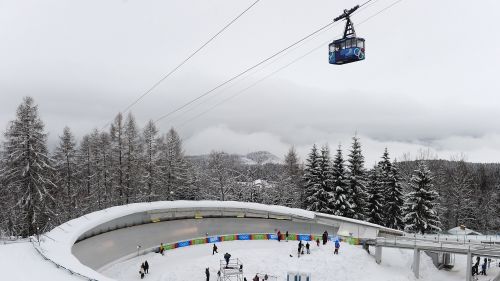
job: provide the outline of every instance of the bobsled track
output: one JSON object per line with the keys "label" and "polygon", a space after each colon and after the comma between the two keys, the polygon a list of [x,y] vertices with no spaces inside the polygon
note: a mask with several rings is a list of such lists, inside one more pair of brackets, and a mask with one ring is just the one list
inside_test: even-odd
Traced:
{"label": "bobsled track", "polygon": [[166,250],[197,244],[231,240],[276,239],[276,230],[283,232],[289,231],[291,239],[314,239],[326,230],[332,236],[352,236],[358,239],[373,239],[377,237],[385,237],[402,236],[402,232],[377,225],[352,219],[279,206],[227,201],[161,201],[163,202],[140,203],[114,207],[88,214],[63,224],[42,236],[39,243],[32,243],[44,257],[59,267],[88,280],[112,280],[99,272],[110,265],[144,253],[158,249],[160,243],[164,243]]}

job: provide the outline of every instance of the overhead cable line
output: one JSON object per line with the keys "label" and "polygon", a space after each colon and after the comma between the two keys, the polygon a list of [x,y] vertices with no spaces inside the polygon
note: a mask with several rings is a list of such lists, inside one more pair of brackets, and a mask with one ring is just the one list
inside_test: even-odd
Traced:
{"label": "overhead cable line", "polygon": [[[255,70],[252,74],[248,74],[238,82],[234,83],[230,86],[221,91],[219,91],[196,104],[191,106],[181,113],[171,117],[166,120],[172,121],[189,112],[197,108],[203,104],[209,101],[220,94],[225,91],[251,76],[255,75],[255,73],[259,72],[280,60],[280,57],[278,57],[273,60],[269,62],[264,66],[259,69]],[[359,9],[355,12],[358,14],[370,6],[379,1],[380,0],[370,0],[361,5]],[[271,76],[292,64],[296,61],[291,63],[277,71],[275,71],[270,75],[266,76],[266,78],[260,80],[256,83],[252,83],[252,86],[248,87],[243,90],[238,92],[236,95],[247,90],[252,87],[261,82],[270,76]],[[330,26],[329,28],[325,29],[320,33],[316,34],[317,37],[322,33],[327,31],[335,26],[338,22]],[[318,48],[323,47],[318,45],[313,51],[317,50]],[[300,47],[300,45],[293,47],[296,49]],[[301,57],[308,56],[309,52],[307,54]],[[183,126],[186,122],[185,122],[180,125]],[[198,115],[203,115],[205,112],[203,113]],[[310,41],[313,38],[309,38]],[[285,57],[285,54],[281,55]],[[327,42],[321,44],[329,43]],[[216,105],[214,108],[218,106]]]}
{"label": "overhead cable line", "polygon": [[[200,99],[210,94],[220,88],[242,76],[252,70],[256,68],[277,56],[292,48],[302,42],[334,24],[336,21],[332,21],[309,34],[296,41],[290,45],[282,49],[270,56],[266,58],[236,75],[213,88],[207,91],[193,99],[187,102],[164,115],[160,116],[159,118],[154,121],[156,123],[169,116],[185,108]],[[374,0],[369,0],[360,5],[361,7]]]}
{"label": "overhead cable line", "polygon": [[[283,66],[267,75],[241,90],[223,100],[213,106],[193,117],[180,124],[181,127],[194,120],[200,117],[219,106],[232,99],[236,97],[271,77],[307,56],[321,48],[331,40],[323,42],[319,45],[301,56],[295,59],[289,63]],[[389,9],[404,0],[398,0],[380,10],[357,24],[359,26],[385,11]]]}
{"label": "overhead cable line", "polygon": [[[135,100],[120,112],[125,113],[131,109],[135,105],[146,96],[149,94],[165,80],[169,77],[186,63],[200,51],[215,39],[235,22],[254,6],[261,0],[256,0],[249,6],[228,23],[220,30],[207,41],[192,53],[180,63],[170,71],[166,74],[149,88]],[[111,123],[107,123],[102,129],[106,128]]]}

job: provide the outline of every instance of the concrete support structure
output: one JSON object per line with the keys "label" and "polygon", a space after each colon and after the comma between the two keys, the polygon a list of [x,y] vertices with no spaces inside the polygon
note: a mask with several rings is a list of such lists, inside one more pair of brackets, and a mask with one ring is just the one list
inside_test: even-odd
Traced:
{"label": "concrete support structure", "polygon": [[417,279],[419,278],[419,274],[420,256],[420,250],[419,248],[415,248],[414,251],[413,263],[412,267],[414,274]]}
{"label": "concrete support structure", "polygon": [[472,254],[470,251],[467,255],[466,275],[466,281],[471,281],[472,279],[472,270],[471,265],[472,267]]}
{"label": "concrete support structure", "polygon": [[380,246],[376,246],[375,255],[375,260],[377,264],[380,264],[382,259],[382,247]]}

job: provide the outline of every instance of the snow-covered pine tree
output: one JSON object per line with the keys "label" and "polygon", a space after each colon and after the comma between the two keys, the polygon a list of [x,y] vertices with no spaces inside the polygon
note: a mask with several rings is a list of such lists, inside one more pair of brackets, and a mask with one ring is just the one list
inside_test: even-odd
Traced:
{"label": "snow-covered pine tree", "polygon": [[184,157],[182,146],[182,142],[177,132],[172,127],[165,137],[164,145],[161,150],[161,161],[163,189],[161,196],[167,200],[180,200],[185,199],[190,191],[187,185],[188,177],[188,171],[189,167]]}
{"label": "snow-covered pine tree", "polygon": [[100,191],[98,200],[105,208],[110,206],[113,200],[112,184],[113,184],[111,172],[112,170],[112,153],[111,138],[109,132],[101,132],[98,137],[100,165],[98,166],[99,174],[99,189]]}
{"label": "snow-covered pine tree", "polygon": [[80,215],[96,210],[97,206],[95,198],[96,193],[95,186],[96,188],[95,180],[96,170],[95,159],[93,158],[95,146],[92,141],[91,135],[84,135],[77,151],[77,162],[79,174],[79,178],[80,186],[78,190],[78,199],[75,203],[75,214]]}
{"label": "snow-covered pine tree", "polygon": [[111,126],[110,132],[112,153],[111,157],[112,165],[111,175],[113,184],[112,185],[113,192],[118,196],[113,196],[114,199],[112,205],[118,205],[125,204],[127,200],[126,199],[125,191],[126,187],[125,182],[125,162],[124,158],[125,150],[125,128],[123,116],[120,112],[115,118]]}
{"label": "snow-covered pine tree", "polygon": [[440,222],[435,210],[438,197],[437,193],[434,189],[432,182],[433,178],[430,171],[424,161],[420,161],[417,170],[415,170],[410,181],[411,192],[407,196],[404,209],[405,213],[404,221],[405,223],[405,231],[425,234],[440,231]]}
{"label": "snow-covered pine tree", "polygon": [[317,200],[316,196],[318,191],[321,187],[320,179],[319,164],[319,157],[318,150],[315,144],[314,144],[310,152],[306,161],[303,178],[304,188],[304,199],[302,207],[307,210],[312,210],[313,206]]}
{"label": "snow-covered pine tree", "polygon": [[384,211],[385,217],[385,226],[390,228],[397,229],[404,229],[403,214],[404,200],[403,189],[400,178],[399,173],[396,162],[391,164],[388,181],[386,184],[385,193],[385,207]]}
{"label": "snow-covered pine tree", "polygon": [[349,192],[347,179],[343,156],[342,154],[341,145],[339,144],[331,167],[333,200],[330,207],[334,215],[342,216],[346,216],[350,212],[351,206],[351,202],[349,202],[350,197],[348,193]]}
{"label": "snow-covered pine tree", "polygon": [[318,160],[317,172],[318,178],[318,184],[314,194],[311,195],[314,200],[309,206],[309,210],[320,212],[328,214],[334,214],[331,208],[331,203],[334,199],[332,196],[332,184],[331,163],[328,146],[326,145],[321,148]]}
{"label": "snow-covered pine tree", "polygon": [[138,130],[135,119],[131,113],[129,113],[125,123],[125,156],[124,160],[125,166],[125,191],[126,203],[142,201],[141,200],[145,191],[140,186],[142,170],[141,172],[142,164],[142,148]]}
{"label": "snow-covered pine tree", "polygon": [[381,165],[377,165],[372,170],[368,172],[369,183],[367,187],[367,196],[366,207],[367,211],[366,218],[367,221],[375,224],[382,225],[384,224],[384,211],[385,213],[383,202],[384,198],[383,196],[384,190],[383,173]]}
{"label": "snow-covered pine tree", "polygon": [[63,130],[63,134],[59,137],[59,142],[55,150],[54,158],[54,166],[56,170],[56,177],[55,184],[59,187],[60,195],[58,198],[61,203],[61,209],[58,211],[65,220],[69,220],[76,216],[75,209],[79,184],[77,161],[77,152],[75,139],[69,127],[65,127]]}
{"label": "snow-covered pine tree", "polygon": [[52,182],[54,170],[52,161],[49,157],[46,143],[47,135],[44,130],[44,125],[38,114],[38,108],[32,97],[25,97],[21,105],[17,108],[16,119],[10,122],[5,135],[3,159],[3,167],[0,173],[5,188],[13,195],[11,205],[13,212],[12,223],[22,236],[27,236],[35,234],[39,231],[48,230],[55,224],[49,220],[55,217],[55,201],[52,195],[56,189],[56,185]]}
{"label": "snow-covered pine tree", "polygon": [[302,172],[299,163],[299,159],[296,152],[294,147],[292,146],[289,150],[285,156],[284,161],[284,169],[283,173],[284,177],[282,180],[284,185],[286,188],[285,192],[288,194],[285,206],[294,207],[301,207],[301,202],[303,202],[304,193],[301,187],[302,180],[301,177]]}
{"label": "snow-covered pine tree", "polygon": [[146,125],[143,131],[143,148],[144,146],[143,154],[144,164],[142,181],[146,191],[147,201],[154,201],[159,199],[159,191],[161,186],[161,182],[160,155],[160,148],[162,145],[162,138],[159,136],[158,131],[152,119]]}
{"label": "snow-covered pine tree", "polygon": [[348,162],[347,166],[349,170],[348,175],[348,179],[349,193],[350,197],[348,202],[352,202],[350,212],[347,213],[346,216],[351,217],[355,219],[364,220],[366,212],[366,172],[364,166],[364,158],[361,149],[361,145],[357,136],[354,136],[352,146],[349,153],[347,162]]}

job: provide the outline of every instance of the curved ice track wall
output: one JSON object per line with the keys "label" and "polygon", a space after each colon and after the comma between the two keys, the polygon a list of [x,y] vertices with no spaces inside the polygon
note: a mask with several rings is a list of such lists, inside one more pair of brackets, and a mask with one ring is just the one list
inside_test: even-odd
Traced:
{"label": "curved ice track wall", "polygon": [[334,235],[350,235],[360,238],[373,238],[379,236],[402,235],[402,232],[361,221],[291,208],[252,203],[209,201],[166,201],[164,202],[141,203],[115,207],[89,214],[66,223],[48,233],[42,244],[42,249],[49,258],[84,275],[100,280],[111,280],[96,271],[110,264],[137,254],[137,245],[141,245],[141,250],[146,251],[156,247],[161,243],[170,243],[200,237],[239,233],[273,233],[278,229],[284,232],[307,234],[321,234],[325,230]]}

